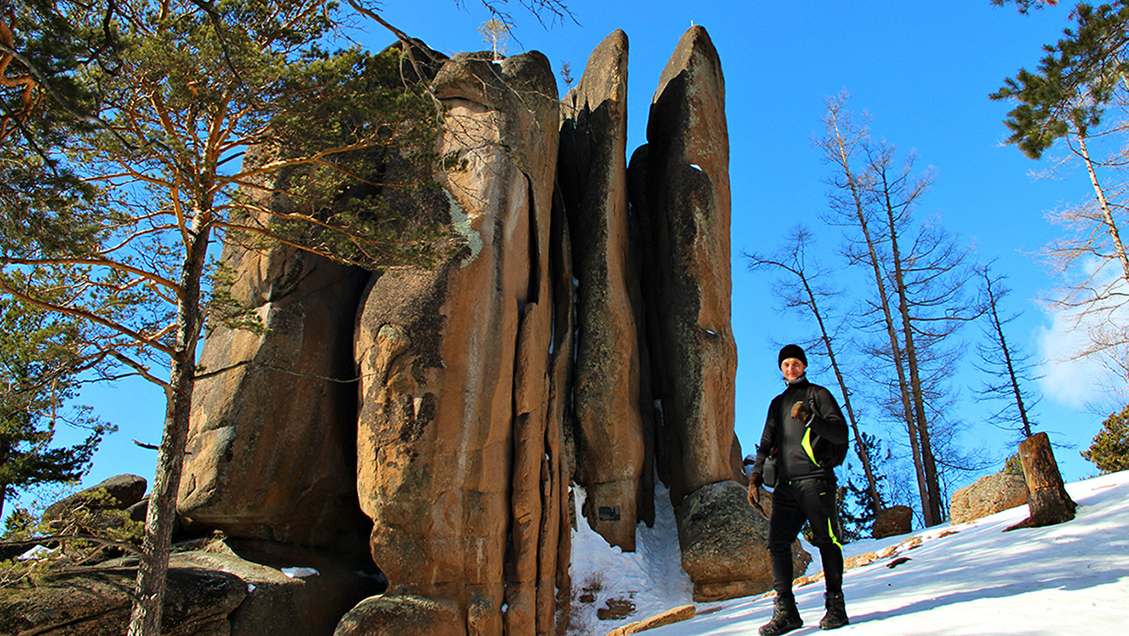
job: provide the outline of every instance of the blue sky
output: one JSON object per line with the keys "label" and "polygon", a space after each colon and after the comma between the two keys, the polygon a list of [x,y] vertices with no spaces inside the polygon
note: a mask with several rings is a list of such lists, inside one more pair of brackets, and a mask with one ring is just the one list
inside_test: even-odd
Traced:
{"label": "blue sky", "polygon": [[[939,217],[949,231],[974,244],[979,260],[996,259],[995,271],[1007,275],[1013,291],[1007,308],[1022,315],[1012,326],[1012,339],[1037,356],[1046,342],[1061,342],[1053,319],[1036,300],[1055,283],[1032,254],[1062,231],[1044,219],[1046,211],[1086,198],[1089,186],[1082,171],[1065,172],[1060,179],[1034,179],[1030,173],[1048,168],[1051,162],[1033,162],[1002,142],[1007,133],[1001,121],[1010,107],[986,97],[1022,66],[1035,67],[1043,44],[1055,41],[1067,25],[1068,6],[1020,15],[1012,8],[991,7],[988,0],[954,2],[858,1],[630,2],[577,0],[568,3],[575,19],[545,28],[515,5],[517,29],[508,53],[539,49],[558,70],[567,61],[578,78],[592,49],[614,29],[624,29],[630,41],[628,154],[644,142],[647,110],[662,69],[683,32],[693,24],[706,27],[721,57],[726,82],[732,192],[733,322],[738,348],[736,431],[747,453],[758,440],[768,400],[780,390],[774,342],[802,337],[809,329],[797,316],[780,315],[765,273],[748,273],[742,252],[774,252],[790,228],[801,221],[811,227],[830,262],[840,231],[822,224],[818,215],[826,206],[828,168],[811,141],[820,131],[825,98],[845,90],[850,94],[849,108],[870,113],[872,133],[906,152],[915,151],[919,170],[931,166],[937,177],[917,214]],[[163,394],[143,381],[88,390],[87,401],[121,430],[102,445],[86,485],[125,471],[151,478],[156,452],[139,449],[130,440],[158,443],[163,413]],[[1095,385],[1085,369],[1050,365],[1036,417],[1055,442],[1077,445],[1057,452],[1066,479],[1075,480],[1098,472],[1080,456],[1104,419],[1083,405]],[[384,18],[446,54],[485,48],[478,27],[489,17],[476,0],[415,0],[384,3]],[[981,381],[969,366],[954,382],[964,396],[956,418],[963,422],[965,445],[999,446],[1011,438],[981,422],[992,409],[968,399]],[[373,24],[357,41],[377,50],[393,40]],[[833,385],[830,373],[812,379]]]}

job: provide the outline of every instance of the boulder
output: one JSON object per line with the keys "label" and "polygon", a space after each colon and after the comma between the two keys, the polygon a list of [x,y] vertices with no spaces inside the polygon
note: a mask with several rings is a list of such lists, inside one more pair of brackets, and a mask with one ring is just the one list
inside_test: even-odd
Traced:
{"label": "boulder", "polygon": [[393,597],[372,597],[361,602],[342,618],[332,636],[368,636],[378,634],[394,634],[398,636],[467,636],[466,623],[457,604],[452,601],[436,601],[417,596],[405,595]]}
{"label": "boulder", "polygon": [[126,510],[143,499],[148,484],[145,478],[136,475],[124,474],[112,477],[52,504],[45,509],[42,518],[47,521],[60,519],[70,512],[81,506],[93,511],[102,510]]}
{"label": "boulder", "polygon": [[[693,599],[697,602],[710,602],[761,593],[772,588],[772,575],[767,543],[769,526],[767,517],[749,505],[746,488],[731,480],[707,485],[688,495],[676,509],[683,568],[693,581]],[[812,558],[796,543],[794,551],[794,566],[797,573],[804,572]]]}
{"label": "boulder", "polygon": [[[391,597],[419,597],[445,609],[441,623],[471,633],[502,634],[503,617],[508,635],[533,634],[541,617],[538,589],[554,586],[555,570],[539,566],[557,562],[559,541],[545,541],[561,527],[559,441],[548,440],[552,368],[560,349],[553,337],[553,294],[550,288],[550,241],[559,112],[555,80],[546,58],[532,52],[493,63],[489,54],[462,54],[444,63],[431,88],[446,107],[447,127],[440,151],[460,153],[466,168],[440,176],[441,190],[391,201],[422,213],[446,216],[452,243],[434,268],[391,267],[374,277],[363,297],[353,350],[360,377],[357,425],[357,491],[362,509],[374,522],[369,542],[372,559],[388,575]],[[414,620],[418,609],[380,600],[380,620]],[[545,451],[557,447],[556,458]]]}
{"label": "boulder", "polygon": [[[45,636],[119,636],[125,633],[131,610],[130,595],[135,587],[136,567],[113,567],[108,565],[93,571],[48,576],[34,585],[7,587],[0,596],[0,634],[35,634]],[[233,634],[228,617],[247,595],[247,585],[236,576],[222,572],[187,566],[174,556],[169,567],[161,632],[163,636],[229,636]]]}
{"label": "boulder", "polygon": [[[628,40],[621,30],[604,39],[590,55],[586,68],[576,87],[563,98],[558,177],[571,231],[579,239],[572,243],[573,272],[577,280],[577,342],[573,404],[584,456],[577,479],[587,490],[585,513],[590,526],[612,545],[633,552],[645,455],[644,431],[640,403],[640,361],[637,313],[641,312],[636,265],[631,262],[626,168]],[[649,500],[652,492],[645,492],[643,498]]]}
{"label": "boulder", "polygon": [[1028,495],[1024,476],[1003,472],[981,478],[971,485],[953,492],[950,503],[950,517],[952,523],[965,523],[1008,509],[1028,504]]}
{"label": "boulder", "polygon": [[903,534],[908,534],[912,529],[912,522],[913,512],[911,507],[898,505],[885,508],[877,513],[872,529],[872,535],[875,540]]}
{"label": "boulder", "polygon": [[655,397],[661,400],[662,418],[656,425],[656,460],[675,501],[705,485],[734,478],[731,452],[734,436],[734,384],[737,360],[730,318],[730,202],[727,125],[725,116],[724,83],[719,57],[705,29],[695,26],[684,34],[664,70],[650,108],[646,145],[634,153],[629,170],[631,204],[639,221],[643,251],[643,295],[646,303],[648,344]]}

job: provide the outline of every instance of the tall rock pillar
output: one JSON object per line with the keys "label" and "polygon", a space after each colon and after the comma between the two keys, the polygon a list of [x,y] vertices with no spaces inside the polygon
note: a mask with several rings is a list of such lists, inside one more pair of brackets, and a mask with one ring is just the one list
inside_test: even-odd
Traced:
{"label": "tall rock pillar", "polygon": [[543,566],[557,563],[559,541],[560,519],[545,515],[546,509],[560,515],[560,442],[549,439],[550,381],[553,359],[553,300],[550,284],[550,234],[559,118],[555,82],[547,60],[537,52],[493,62],[483,54],[458,55],[442,66],[431,87],[448,111],[442,152],[460,152],[466,167],[443,176],[435,200],[423,204],[448,214],[457,249],[434,269],[392,268],[375,277],[362,302],[355,351],[362,378],[358,419],[358,492],[363,511],[372,518],[371,553],[390,581],[389,597],[360,604],[346,619],[361,632],[402,610],[399,599],[425,598],[434,603],[443,634],[499,635],[532,635],[552,609],[540,610],[537,591],[540,576],[551,589],[556,574]]}
{"label": "tall rock pillar", "polygon": [[[638,280],[630,256],[626,153],[628,40],[623,31],[613,32],[593,51],[578,85],[562,99],[561,141],[558,174],[573,240],[572,247],[574,274],[577,280],[577,349],[575,367],[574,410],[579,429],[579,482],[587,491],[583,513],[591,526],[612,544],[633,552],[645,455],[645,435],[639,404],[641,369],[636,315],[639,298]],[[649,503],[651,492],[641,494]]]}
{"label": "tall rock pillar", "polygon": [[694,26],[684,34],[664,70],[651,106],[647,130],[648,145],[637,150],[632,160],[632,203],[642,231],[643,283],[654,388],[663,408],[655,442],[661,474],[668,480],[674,502],[705,485],[734,478],[731,456],[734,439],[734,384],[737,361],[730,316],[730,205],[728,140],[724,100],[724,81],[718,55],[704,28]]}

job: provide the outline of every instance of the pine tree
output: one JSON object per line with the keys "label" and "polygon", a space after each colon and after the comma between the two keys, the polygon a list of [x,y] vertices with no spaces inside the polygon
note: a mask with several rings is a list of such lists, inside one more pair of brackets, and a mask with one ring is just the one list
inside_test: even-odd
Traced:
{"label": "pine tree", "polygon": [[1101,471],[1103,475],[1129,469],[1129,406],[1120,412],[1112,414],[1103,422],[1102,429],[1093,439],[1092,443],[1088,450],[1081,452],[1082,457],[1094,463]]}
{"label": "pine tree", "polygon": [[[1094,6],[1080,2],[1071,14],[1076,23],[1057,43],[1044,47],[1045,54],[1034,72],[1023,68],[990,98],[1016,103],[1004,123],[1012,133],[1007,140],[1034,160],[1055,146],[1061,147],[1084,167],[1094,197],[1081,205],[1067,207],[1052,216],[1068,233],[1045,248],[1044,257],[1064,278],[1064,286],[1052,301],[1074,318],[1077,326],[1085,329],[1090,340],[1076,355],[1095,355],[1124,372],[1129,372],[1129,332],[1121,315],[1126,305],[1125,287],[1129,284],[1129,254],[1123,241],[1125,196],[1124,127],[1125,104],[1129,94],[1129,0]],[[1075,268],[1085,274],[1070,279]]]}
{"label": "pine tree", "polygon": [[[0,517],[7,498],[12,494],[42,485],[74,481],[82,477],[88,469],[93,454],[104,435],[114,428],[100,421],[87,407],[73,405],[83,374],[97,361],[84,358],[83,352],[89,348],[82,323],[51,315],[8,298],[0,297]],[[57,446],[55,437],[60,425],[87,430],[86,440],[72,446]]]}
{"label": "pine tree", "polygon": [[[183,1],[116,0],[105,4],[47,3],[36,6],[59,19],[38,21],[21,12],[15,21],[17,59],[48,96],[64,85],[79,86],[72,94],[92,96],[66,127],[49,125],[78,109],[68,98],[45,100],[21,121],[20,143],[38,146],[45,169],[81,178],[88,195],[79,199],[58,196],[51,188],[1,217],[0,289],[8,298],[87,322],[100,356],[163,387],[167,397],[166,419],[152,489],[130,635],[157,635],[196,365],[195,354],[208,304],[206,270],[209,248],[215,240],[238,240],[251,247],[285,243],[339,260],[371,267],[425,259],[435,236],[429,221],[398,217],[381,197],[382,180],[395,163],[397,188],[425,187],[439,160],[433,155],[440,111],[422,88],[402,83],[400,51],[375,56],[355,48],[332,52],[325,49],[340,16],[329,0],[232,0],[217,4]],[[66,22],[69,33],[95,49],[100,41],[109,45],[81,63],[52,66],[54,57],[40,54],[54,36],[44,31],[55,22]]]}

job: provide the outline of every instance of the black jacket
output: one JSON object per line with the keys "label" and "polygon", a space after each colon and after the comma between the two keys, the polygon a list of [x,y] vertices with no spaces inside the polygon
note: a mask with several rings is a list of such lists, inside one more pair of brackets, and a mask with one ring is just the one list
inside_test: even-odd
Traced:
{"label": "black jacket", "polygon": [[[826,388],[808,382],[804,377],[789,386],[771,402],[753,468],[753,473],[762,474],[765,460],[769,455],[775,454],[777,458],[778,482],[790,479],[794,480],[822,476],[833,476],[835,470],[827,462],[827,446],[822,440],[839,444],[847,443],[848,429],[836,400]],[[796,401],[804,401],[813,415],[806,423],[791,417],[790,412]]]}

